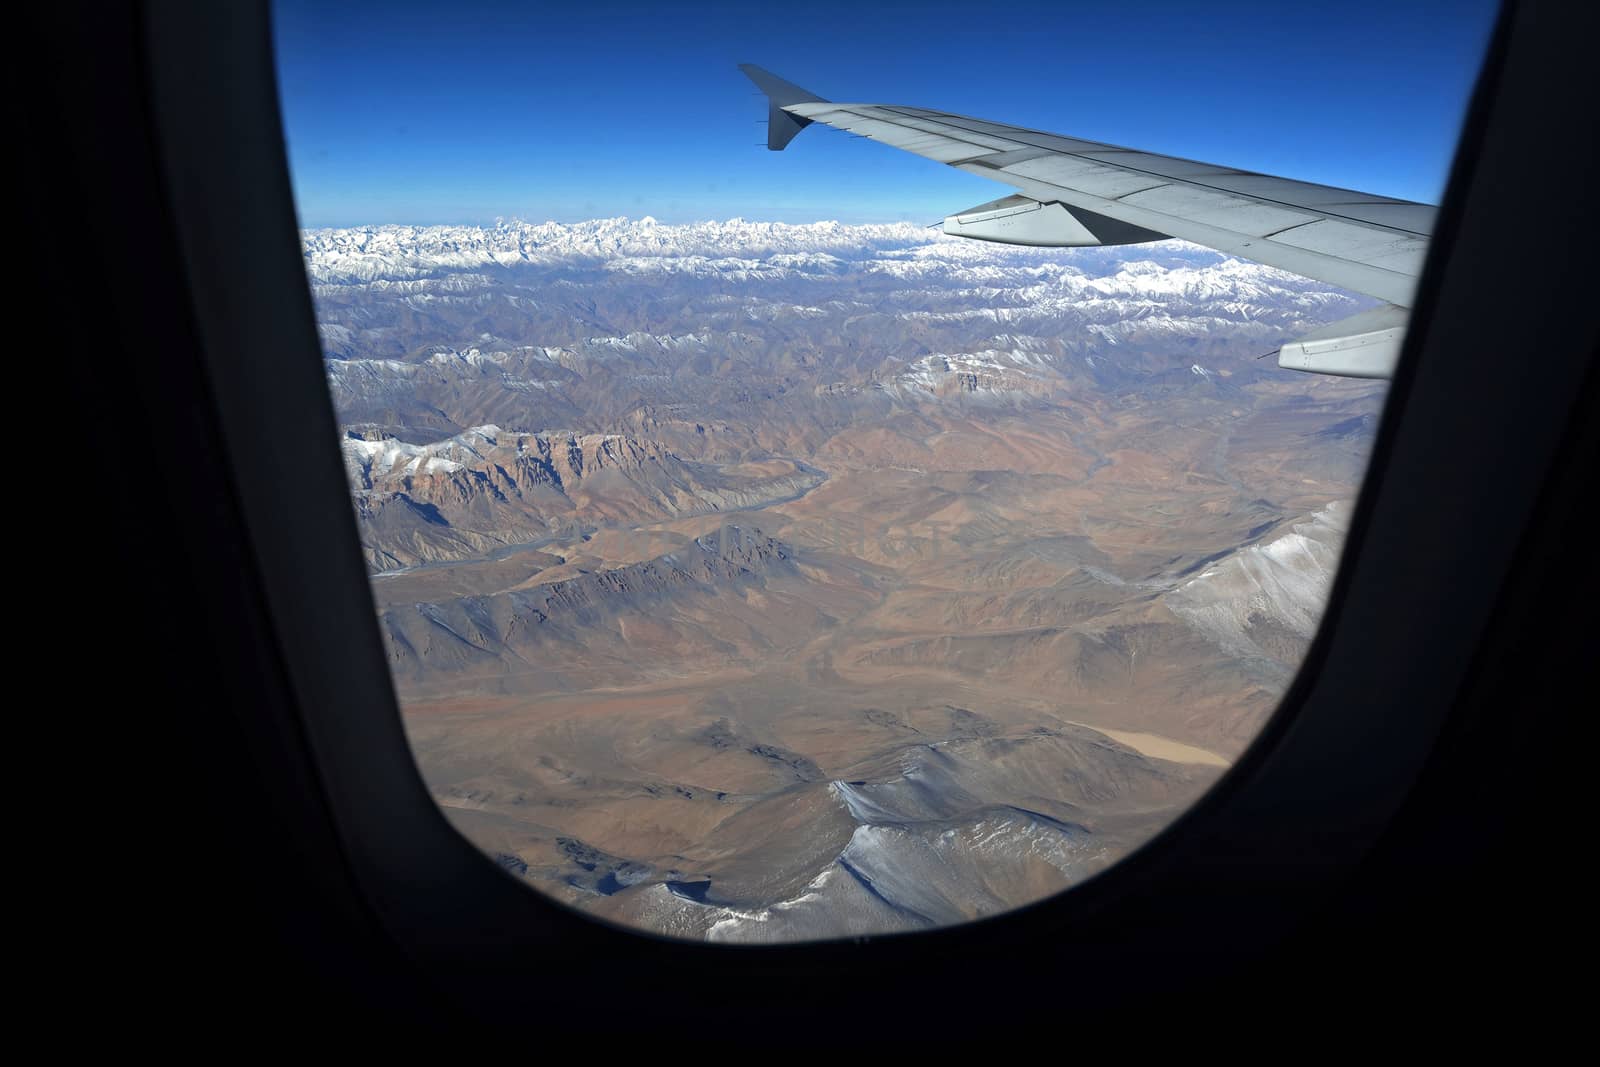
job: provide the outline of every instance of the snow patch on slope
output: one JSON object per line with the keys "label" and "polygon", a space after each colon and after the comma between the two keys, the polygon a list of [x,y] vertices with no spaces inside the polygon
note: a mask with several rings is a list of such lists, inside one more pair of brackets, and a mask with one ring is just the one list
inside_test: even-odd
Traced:
{"label": "snow patch on slope", "polygon": [[1251,657],[1276,658],[1256,640],[1255,632],[1264,625],[1279,628],[1308,641],[1320,622],[1348,529],[1350,503],[1338,500],[1291,527],[1291,531],[1267,542],[1243,548],[1171,591],[1165,598],[1169,609],[1229,651]]}
{"label": "snow patch on slope", "polygon": [[350,485],[360,488],[371,488],[375,479],[398,471],[408,474],[453,473],[464,469],[469,462],[483,460],[482,448],[494,446],[500,430],[498,426],[486,425],[471,428],[446,440],[424,445],[412,444],[393,438],[372,440],[347,435],[341,442],[341,449]]}

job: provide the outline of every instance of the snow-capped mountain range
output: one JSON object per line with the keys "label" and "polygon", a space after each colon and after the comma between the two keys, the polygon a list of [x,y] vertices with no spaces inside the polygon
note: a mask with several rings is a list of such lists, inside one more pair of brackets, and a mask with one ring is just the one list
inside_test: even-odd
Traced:
{"label": "snow-capped mountain range", "polygon": [[[975,298],[1021,289],[1037,289],[1041,295],[1075,298],[1180,297],[1205,301],[1227,295],[1246,301],[1286,293],[1328,293],[1329,286],[1255,263],[1226,257],[1180,240],[1104,249],[1042,250],[967,240],[911,223],[848,225],[833,221],[793,224],[732,220],[666,225],[648,217],[598,219],[574,224],[505,222],[492,226],[383,226],[303,231],[302,242],[309,277],[318,285],[395,283],[525,267],[567,264],[603,265],[607,271],[634,274],[686,273],[749,280],[864,273],[943,287],[960,281]],[[459,291],[487,278],[457,279],[451,284],[426,286],[416,291]]]}
{"label": "snow-capped mountain range", "polygon": [[636,221],[621,217],[575,223],[504,221],[492,226],[383,226],[306,230],[302,236],[309,275],[317,282],[369,282],[423,277],[439,273],[555,263],[566,260],[671,259],[698,257],[714,261],[731,256],[773,261],[774,266],[796,268],[827,262],[813,255],[833,251],[855,253],[864,248],[899,247],[958,240],[910,223],[847,226],[837,222],[793,224],[733,220],[667,226],[648,216]]}
{"label": "snow-capped mountain range", "polygon": [[[617,217],[573,224],[505,222],[492,226],[389,226],[305,231],[302,237],[337,399],[360,420],[386,420],[398,430],[409,423],[382,414],[413,407],[416,396],[446,410],[470,399],[469,421],[428,419],[450,433],[476,422],[506,420],[522,429],[615,426],[577,418],[577,409],[595,410],[576,382],[602,373],[607,395],[617,396],[619,374],[653,403],[698,403],[737,377],[747,381],[734,394],[822,390],[832,397],[876,390],[898,398],[1042,395],[1075,375],[1091,374],[1103,384],[1172,370],[1196,385],[1268,370],[1253,358],[1272,345],[1359,310],[1364,300],[1324,284],[1177,241],[1114,248],[1034,249],[965,240],[917,225],[780,224],[734,220],[676,225]],[[722,383],[707,390],[689,386],[685,374]],[[514,404],[491,402],[490,378]]]}

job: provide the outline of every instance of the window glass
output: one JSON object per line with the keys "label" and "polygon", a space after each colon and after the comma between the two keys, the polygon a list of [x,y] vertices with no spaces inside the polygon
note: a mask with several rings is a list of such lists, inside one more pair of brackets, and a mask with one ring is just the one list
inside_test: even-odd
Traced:
{"label": "window glass", "polygon": [[1278,346],[1383,305],[1379,298],[1180,239],[1096,247],[1031,247],[949,236],[936,221],[1018,190],[815,124],[781,154],[765,150],[767,105],[735,65],[753,59],[821,95],[909,104],[1409,201],[1437,204],[1464,104],[1495,12],[1487,2],[1264,10],[1258,5],[1029,12],[1024,26],[979,7],[809,5],[803,18],[752,6],[338,5],[282,0],[275,10],[280,79],[304,248],[358,530],[407,732],[426,784],[458,830],[528,886],[588,913],[673,937],[734,941],[794,940],[922,929],[997,913],[1093,878],[1172,821],[1238,759],[1276,707],[1318,627],[1383,405],[1386,382],[1284,370]]}

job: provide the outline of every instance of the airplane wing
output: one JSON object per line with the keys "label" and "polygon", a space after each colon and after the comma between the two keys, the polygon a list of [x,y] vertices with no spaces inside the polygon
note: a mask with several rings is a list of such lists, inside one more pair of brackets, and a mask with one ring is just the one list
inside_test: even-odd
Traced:
{"label": "airplane wing", "polygon": [[740,67],[769,98],[768,148],[781,151],[805,126],[820,122],[1016,188],[1017,193],[946,217],[944,232],[978,239],[1037,246],[1113,245],[1177,237],[1377,298],[1385,304],[1281,346],[1278,363],[1285,368],[1352,377],[1390,378],[1436,213],[1433,206],[1207,164],[914,107],[828,102],[756,66]]}

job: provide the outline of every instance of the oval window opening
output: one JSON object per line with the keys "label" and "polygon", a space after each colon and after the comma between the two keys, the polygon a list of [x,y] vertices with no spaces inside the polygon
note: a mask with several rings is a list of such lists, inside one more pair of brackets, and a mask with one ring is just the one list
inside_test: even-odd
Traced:
{"label": "oval window opening", "polygon": [[[306,261],[375,608],[418,768],[451,824],[517,879],[585,913],[669,936],[730,942],[806,940],[926,929],[999,913],[1072,887],[1125,857],[1196,801],[1243,752],[1276,708],[1319,624],[1404,328],[1407,270],[1413,281],[1494,7],[1464,4],[1448,17],[1380,8],[1403,31],[1372,37],[1368,18],[1341,6],[1302,47],[1344,55],[1371,78],[1339,100],[1293,76],[1297,13],[1209,12],[1204,43],[1186,13],[1155,32],[1146,17],[1099,13],[1102,54],[1069,71],[1050,56],[1082,30],[1083,13],[1031,17],[1026,37],[948,9],[851,14],[848,41],[827,20],[724,11],[480,10],[474,3],[366,11],[283,0],[275,9],[281,85]],[[767,72],[736,69],[780,36],[801,84],[921,106],[836,105]],[[950,58],[926,24],[961,17],[969,66]],[[917,23],[921,52],[884,57],[882,41]]]}

